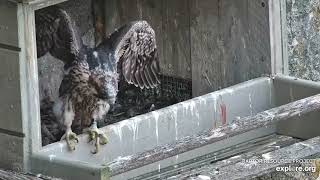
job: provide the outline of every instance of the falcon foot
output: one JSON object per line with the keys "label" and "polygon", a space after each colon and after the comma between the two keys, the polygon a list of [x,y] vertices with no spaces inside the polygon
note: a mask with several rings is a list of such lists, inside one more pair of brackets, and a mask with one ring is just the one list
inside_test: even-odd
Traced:
{"label": "falcon foot", "polygon": [[70,151],[74,151],[75,150],[75,146],[79,141],[79,140],[76,134],[74,132],[73,133],[71,129],[67,129],[67,130],[63,136],[62,136],[61,140],[64,140],[65,139],[67,143],[68,147]]}
{"label": "falcon foot", "polygon": [[98,153],[99,149],[100,149],[100,145],[104,145],[108,143],[108,141],[107,137],[102,131],[97,128],[97,123],[95,122],[94,121],[90,128],[86,129],[85,132],[87,132],[89,135],[89,142],[94,141],[95,146],[95,150],[93,151],[90,152],[94,154]]}

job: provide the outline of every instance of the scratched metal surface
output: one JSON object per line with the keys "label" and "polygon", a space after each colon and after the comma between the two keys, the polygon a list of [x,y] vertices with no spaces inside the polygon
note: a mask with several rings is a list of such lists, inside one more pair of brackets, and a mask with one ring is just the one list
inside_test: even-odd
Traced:
{"label": "scratched metal surface", "polygon": [[287,22],[288,44],[289,71],[290,75],[305,79],[320,81],[320,58],[319,54],[320,50],[320,0],[287,0],[286,8],[287,14]]}

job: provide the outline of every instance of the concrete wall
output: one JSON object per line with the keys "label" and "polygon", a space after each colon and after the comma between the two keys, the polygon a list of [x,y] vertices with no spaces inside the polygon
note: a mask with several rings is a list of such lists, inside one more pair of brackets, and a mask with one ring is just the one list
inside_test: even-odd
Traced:
{"label": "concrete wall", "polygon": [[286,0],[287,25],[288,43],[288,53],[289,69],[290,75],[305,79],[313,80],[318,82],[320,79],[320,55],[319,57],[320,49],[320,2],[317,0]]}

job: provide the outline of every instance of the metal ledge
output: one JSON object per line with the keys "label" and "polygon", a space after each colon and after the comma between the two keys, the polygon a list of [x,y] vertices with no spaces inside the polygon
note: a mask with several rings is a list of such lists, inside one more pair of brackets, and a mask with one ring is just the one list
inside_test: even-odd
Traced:
{"label": "metal ledge", "polygon": [[196,177],[200,174],[209,177],[213,180],[224,179],[250,179],[261,176],[276,170],[276,167],[282,166],[282,167],[291,165],[296,166],[306,165],[310,167],[315,166],[315,164],[305,163],[297,163],[291,162],[287,163],[280,163],[279,161],[275,163],[255,163],[255,159],[270,160],[270,159],[279,160],[292,160],[292,161],[300,159],[313,159],[320,156],[320,137],[317,137],[304,141],[270,152],[265,153],[260,156],[254,156],[244,160],[250,161],[253,163],[244,163],[243,160],[246,154],[242,155],[238,157],[233,157],[226,159],[222,162],[218,162],[213,164],[209,166],[205,166],[194,170],[190,173],[184,173],[178,176],[173,177],[173,179],[187,179],[191,177]]}

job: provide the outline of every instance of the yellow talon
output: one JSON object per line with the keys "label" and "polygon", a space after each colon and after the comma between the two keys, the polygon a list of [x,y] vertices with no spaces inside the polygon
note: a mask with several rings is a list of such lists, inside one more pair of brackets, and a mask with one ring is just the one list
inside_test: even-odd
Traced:
{"label": "yellow talon", "polygon": [[71,129],[67,129],[65,133],[62,137],[61,140],[66,140],[68,148],[70,151],[74,151],[75,150],[75,146],[79,141],[79,140],[76,134],[74,132],[73,133]]}
{"label": "yellow talon", "polygon": [[85,132],[87,132],[89,136],[89,140],[88,142],[94,141],[95,149],[96,150],[92,151],[90,152],[94,154],[98,153],[99,149],[100,149],[100,145],[104,145],[108,143],[108,141],[107,137],[102,131],[97,128],[96,122],[94,122],[91,127],[85,130]]}

